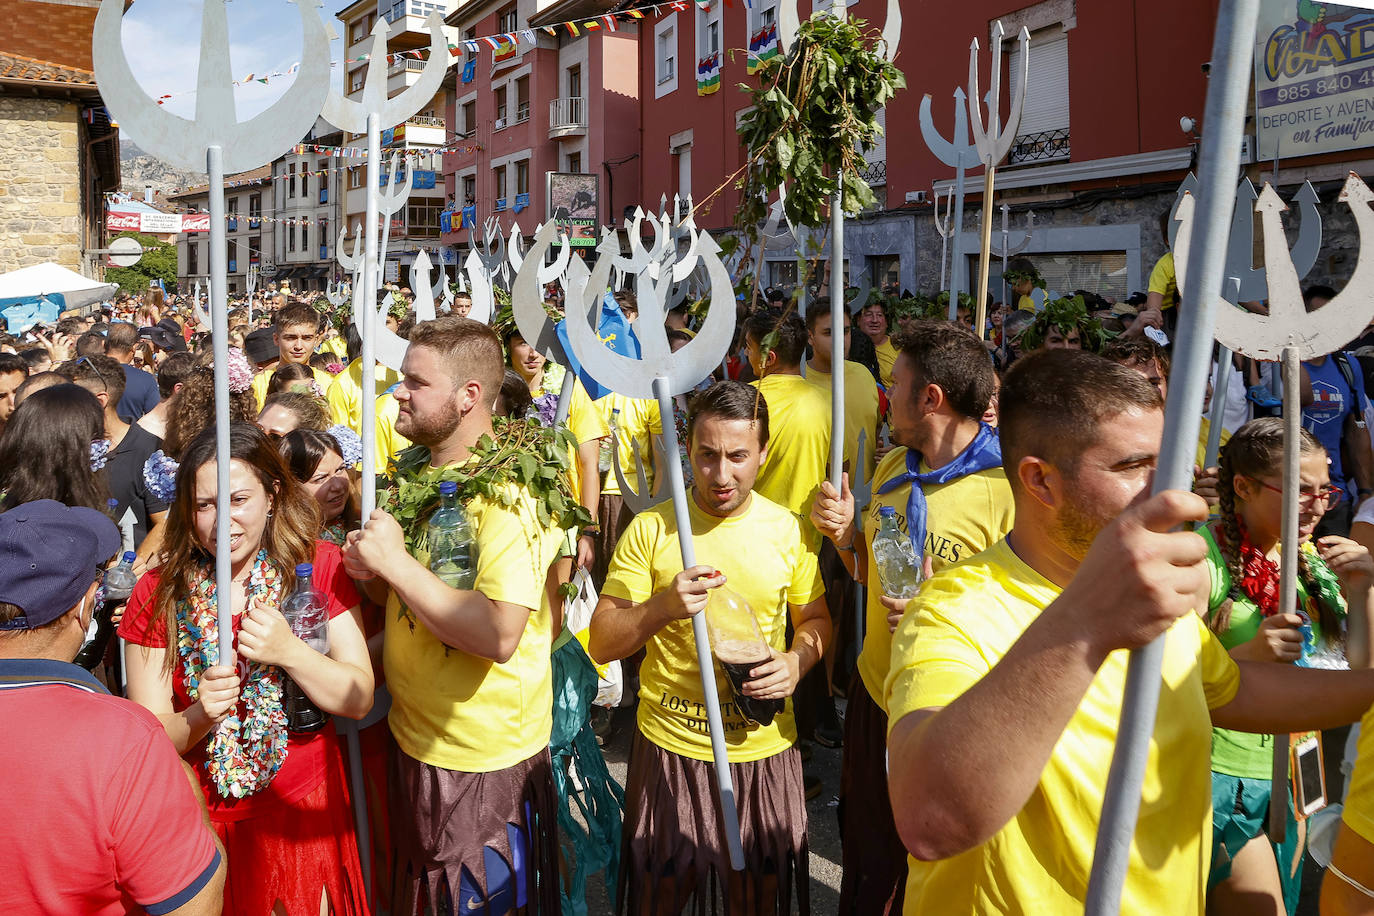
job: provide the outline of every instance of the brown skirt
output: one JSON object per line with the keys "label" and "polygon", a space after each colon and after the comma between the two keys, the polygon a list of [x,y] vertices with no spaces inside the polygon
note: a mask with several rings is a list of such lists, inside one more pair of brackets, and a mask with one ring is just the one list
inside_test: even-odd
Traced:
{"label": "brown skirt", "polygon": [[742,873],[731,870],[712,762],[689,759],[659,747],[636,732],[629,768],[618,912],[638,916],[678,916],[690,902],[695,914],[718,913],[728,916],[772,916],[791,913],[794,888],[801,916],[810,913],[807,826],[801,759],[795,747],[760,761],[730,764],[739,815],[745,862]]}
{"label": "brown skirt", "polygon": [[839,908],[839,916],[887,916],[901,913],[908,870],[907,853],[896,828],[888,791],[886,750],[887,715],[871,696],[857,671],[851,681],[845,721],[844,747],[838,812],[842,850],[842,873]]}
{"label": "brown skirt", "polygon": [[623,497],[619,494],[604,494],[600,497],[598,517],[599,532],[595,539],[595,555],[591,573],[593,585],[599,593],[608,574],[610,562],[621,533],[633,518],[633,513],[623,504]]}
{"label": "brown skirt", "polygon": [[393,755],[390,795],[391,827],[396,848],[391,913],[395,916],[412,916],[417,913],[456,914],[555,916],[559,914],[556,813],[550,756],[547,749],[512,767],[488,773],[457,772],[427,765],[396,749]]}

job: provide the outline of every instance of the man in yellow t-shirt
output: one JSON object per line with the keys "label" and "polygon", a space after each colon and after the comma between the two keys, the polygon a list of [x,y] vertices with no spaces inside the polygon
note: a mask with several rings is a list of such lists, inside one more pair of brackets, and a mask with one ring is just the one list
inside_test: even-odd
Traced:
{"label": "man in yellow t-shirt", "polygon": [[[806,517],[820,481],[825,479],[829,461],[831,418],[830,396],[800,376],[800,366],[807,341],[806,327],[802,319],[794,313],[786,313],[780,320],[766,312],[756,312],[747,319],[744,327],[748,358],[758,380],[750,383],[766,398],[770,419],[770,440],[755,488],[757,492],[800,516]],[[764,343],[777,335],[765,352]]]}
{"label": "man in yellow t-shirt", "polygon": [[593,403],[610,432],[601,449],[601,465],[605,467],[601,489],[595,561],[592,568],[593,583],[598,589],[604,581],[615,546],[624,527],[628,524],[631,514],[625,506],[610,447],[610,437],[614,438],[618,450],[620,471],[631,488],[639,488],[636,466],[636,457],[645,474],[644,497],[654,493],[658,482],[656,476],[659,459],[654,437],[662,434],[662,425],[656,400],[632,398],[613,392]]}
{"label": "man in yellow t-shirt", "polygon": [[[296,363],[308,366],[310,358],[314,351],[319,332],[320,316],[314,309],[305,303],[296,302],[283,307],[277,314],[272,338],[278,349],[278,359],[257,373],[252,382],[252,390],[260,411],[264,407],[272,374],[286,364]],[[326,392],[335,379],[327,371],[311,367],[311,371],[321,392]]]}
{"label": "man in yellow t-shirt", "polygon": [[1162,682],[1120,912],[1124,914],[1202,914],[1212,835],[1210,761],[1212,725],[1266,733],[1321,728],[1356,718],[1374,696],[1374,672],[1335,672],[1233,660],[1193,610],[1206,605],[1209,586],[1204,539],[1179,527],[1208,515],[1202,498],[1175,490],[1149,497],[1163,430],[1162,401],[1141,374],[1086,351],[1047,351],[1026,356],[1010,370],[999,398],[1002,453],[1015,501],[1016,523],[1005,541],[932,577],[913,600],[894,637],[886,690],[889,715],[889,784],[896,824],[912,856],[904,912],[910,916],[951,913],[1082,914],[1104,792],[1120,719],[1128,652],[1163,636]]}
{"label": "man in yellow t-shirt", "polygon": [[[362,399],[362,359],[355,359],[348,364],[344,371],[334,378],[326,389],[326,398],[333,422],[348,426],[356,432],[361,432]],[[378,363],[374,374],[375,398],[383,395],[399,381],[401,375],[395,370]]]}
{"label": "man in yellow t-shirt", "polygon": [[[703,908],[716,886],[724,888],[732,912],[780,912],[806,873],[806,814],[790,697],[802,675],[820,660],[831,631],[816,563],[817,535],[800,518],[752,490],[769,442],[769,407],[746,385],[729,381],[716,383],[696,398],[687,426],[694,482],[688,497],[697,565],[683,571],[676,520],[670,501],[638,514],[622,535],[590,629],[589,654],[598,662],[627,657],[642,648],[637,734],[630,760],[625,817],[625,892],[634,912],[679,913],[694,897]],[[712,801],[716,786],[691,616],[706,611],[716,657],[731,665],[741,687],[737,694],[723,670],[714,670],[744,844],[745,871],[731,870],[720,816]],[[728,606],[731,595],[747,604],[747,610]],[[790,648],[785,637],[790,619],[794,632]]]}
{"label": "man in yellow t-shirt", "polygon": [[[403,449],[409,447],[411,443],[407,438],[396,431],[396,424],[399,414],[399,404],[390,390],[376,399],[374,423],[375,435],[375,456],[376,472],[380,475],[386,472],[389,462],[395,459]],[[392,388],[400,388],[398,381]]]}
{"label": "man in yellow t-shirt", "polygon": [[[399,874],[410,875],[393,889],[391,911],[411,913],[422,896],[430,900],[478,884],[458,905],[473,911],[507,892],[541,914],[558,910],[554,791],[548,746],[552,724],[551,595],[556,586],[550,570],[562,542],[562,532],[540,523],[533,495],[509,481],[498,498],[473,497],[464,506],[472,528],[476,567],[472,589],[453,589],[429,571],[426,553],[408,554],[400,525],[380,510],[349,541],[345,560],[352,576],[386,584],[385,672],[393,701],[388,720],[398,749],[391,771],[391,821]],[[397,431],[429,450],[430,466],[414,483],[434,482],[444,468],[463,464],[481,435],[492,435],[491,407],[505,375],[499,339],[486,324],[448,316],[415,326],[403,366],[405,380],[397,391]],[[507,863],[525,859],[513,876],[489,873],[486,864],[493,851]]]}
{"label": "man in yellow t-shirt", "polygon": [[880,302],[873,302],[863,307],[859,312],[857,318],[858,327],[870,340],[874,347],[879,370],[879,380],[885,389],[892,385],[892,369],[897,357],[897,350],[889,335],[889,321],[884,304]]}
{"label": "man in yellow t-shirt", "polygon": [[[844,315],[844,334],[843,351],[845,355],[844,392],[845,405],[844,454],[845,469],[855,473],[859,432],[865,432],[865,478],[870,479],[876,464],[875,456],[880,404],[878,389],[873,377],[864,366],[848,359],[851,336],[851,319],[846,311]],[[806,308],[806,324],[811,356],[806,365],[806,381],[830,396],[833,373],[830,301],[828,297],[819,297]]]}
{"label": "man in yellow t-shirt", "polygon": [[[267,405],[267,387],[272,381],[272,373],[290,363],[311,364],[311,354],[315,353],[315,344],[320,334],[320,313],[303,302],[292,302],[276,314],[276,323],[272,329],[272,341],[278,348],[278,358],[253,377],[253,394],[260,410]],[[321,391],[327,391],[335,377],[322,369],[310,368]]]}
{"label": "man in yellow t-shirt", "polygon": [[839,912],[847,914],[900,913],[907,874],[906,851],[896,830],[886,784],[887,716],[884,709],[892,632],[907,600],[885,596],[872,549],[881,509],[893,509],[901,532],[921,543],[917,550],[937,572],[1000,541],[1012,524],[1012,500],[994,430],[980,423],[996,382],[988,351],[971,331],[944,321],[921,321],[897,338],[900,349],[890,396],[891,434],[896,447],[883,458],[873,478],[873,498],[860,533],[853,523],[854,505],[847,488],[839,495],[825,482],[811,516],[855,578],[867,584],[865,635],[846,713],[839,810],[843,859]]}

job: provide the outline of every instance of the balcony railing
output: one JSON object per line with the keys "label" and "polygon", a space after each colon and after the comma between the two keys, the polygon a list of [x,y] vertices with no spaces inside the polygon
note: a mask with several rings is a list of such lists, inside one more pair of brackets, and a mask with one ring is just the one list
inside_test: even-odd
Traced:
{"label": "balcony railing", "polygon": [[1009,164],[1040,162],[1069,158],[1070,154],[1070,133],[1068,129],[1061,129],[1017,136],[1011,148],[1008,159]]}
{"label": "balcony railing", "polygon": [[523,101],[518,104],[515,121],[518,123],[528,120],[530,113],[530,105],[528,101]]}
{"label": "balcony railing", "polygon": [[395,60],[386,72],[389,77],[407,71],[422,71],[428,61],[407,58]]}
{"label": "balcony railing", "polygon": [[860,170],[860,177],[871,186],[886,185],[887,175],[886,160],[868,160]]}
{"label": "balcony railing", "polygon": [[586,110],[583,97],[569,97],[550,100],[549,133],[551,139],[585,135],[587,128]]}

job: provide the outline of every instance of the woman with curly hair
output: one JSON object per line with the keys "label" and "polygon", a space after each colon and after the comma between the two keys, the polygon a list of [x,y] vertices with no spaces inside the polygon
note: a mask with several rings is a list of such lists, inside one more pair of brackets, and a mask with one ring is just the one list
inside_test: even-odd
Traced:
{"label": "woman with curly hair", "polygon": [[[1281,608],[1279,555],[1282,507],[1283,420],[1263,417],[1243,425],[1222,449],[1218,487],[1219,517],[1201,532],[1207,542],[1212,586],[1206,620],[1235,659],[1324,667],[1371,667],[1371,589],[1374,585],[1374,561],[1367,550],[1348,538],[1330,536],[1312,540],[1313,530],[1338,495],[1330,485],[1326,451],[1305,429],[1297,443],[1300,453],[1298,608]],[[1290,787],[1278,790],[1290,798],[1287,832],[1281,843],[1272,843],[1264,833],[1272,790],[1273,745],[1271,737],[1214,728],[1212,764],[1214,824],[1212,866],[1208,882],[1208,911],[1213,914],[1294,913],[1298,902],[1305,836],[1292,811]]]}
{"label": "woman with curly hair", "polygon": [[105,434],[103,410],[97,398],[89,390],[74,384],[59,384],[29,394],[11,416],[0,439],[0,511],[39,499],[52,499],[69,506],[108,511],[109,494],[103,474],[98,473],[110,446]]}
{"label": "woman with curly hair", "polygon": [[[231,606],[236,644],[229,648],[238,666],[223,665],[216,624],[217,443],[214,429],[206,429],[185,449],[168,518],[166,562],[139,580],[118,631],[125,640],[129,698],[153,712],[199,779],[212,825],[234,865],[224,891],[225,914],[364,914],[368,912],[340,750],[328,714],[361,719],[372,707],[374,680],[361,625],[359,598],[336,546],[318,540],[319,509],[286,467],[270,440],[249,422],[232,426],[229,443]],[[321,651],[294,635],[280,609],[307,571],[328,615],[326,647]]]}
{"label": "woman with curly hair", "polygon": [[[215,398],[212,355],[207,353],[198,363],[169,404],[167,430],[163,443],[163,452],[174,460],[205,429],[213,426],[215,421]],[[251,391],[252,374],[245,358],[239,350],[230,349],[229,354],[230,371],[229,398],[230,421],[234,423],[253,423],[257,416],[257,405]]]}

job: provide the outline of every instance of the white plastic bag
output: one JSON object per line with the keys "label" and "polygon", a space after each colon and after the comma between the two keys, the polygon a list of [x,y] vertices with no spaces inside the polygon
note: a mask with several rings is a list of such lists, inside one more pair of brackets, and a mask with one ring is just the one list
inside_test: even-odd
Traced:
{"label": "white plastic bag", "polygon": [[[588,648],[590,622],[598,600],[588,572],[585,568],[578,568],[571,582],[577,589],[577,594],[564,600],[564,618],[567,625],[586,652]],[[598,674],[598,690],[594,703],[599,706],[613,709],[621,704],[623,685],[621,664],[618,659],[603,665],[594,663]]]}

